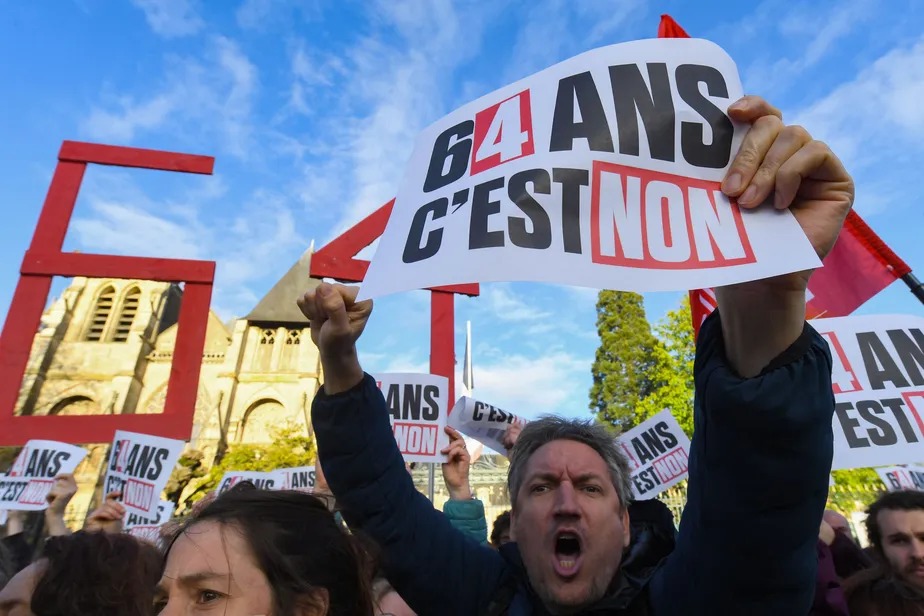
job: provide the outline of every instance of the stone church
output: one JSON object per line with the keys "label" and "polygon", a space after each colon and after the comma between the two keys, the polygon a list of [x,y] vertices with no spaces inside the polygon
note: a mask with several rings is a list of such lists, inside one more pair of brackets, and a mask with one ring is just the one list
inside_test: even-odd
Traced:
{"label": "stone church", "polygon": [[[40,331],[36,334],[17,406],[17,413],[33,415],[65,414],[156,413],[163,411],[183,290],[176,284],[136,280],[76,278],[45,310]],[[210,465],[223,439],[228,444],[270,442],[274,426],[293,422],[309,430],[310,404],[319,387],[320,362],[317,348],[312,343],[307,321],[294,302],[313,282],[309,277],[310,250],[282,277],[246,316],[225,325],[213,311],[209,316],[190,446],[204,453],[204,462]],[[71,519],[81,518],[91,505],[108,444],[89,445],[90,454],[77,470],[79,490],[71,505]]]}

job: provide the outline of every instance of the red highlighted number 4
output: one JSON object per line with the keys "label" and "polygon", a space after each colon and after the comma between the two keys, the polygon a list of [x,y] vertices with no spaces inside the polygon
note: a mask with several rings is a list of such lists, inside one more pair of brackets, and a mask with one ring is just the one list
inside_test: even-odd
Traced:
{"label": "red highlighted number 4", "polygon": [[471,168],[471,176],[515,159],[534,154],[534,145],[529,90],[525,90],[493,106],[478,112],[475,116],[474,139]]}

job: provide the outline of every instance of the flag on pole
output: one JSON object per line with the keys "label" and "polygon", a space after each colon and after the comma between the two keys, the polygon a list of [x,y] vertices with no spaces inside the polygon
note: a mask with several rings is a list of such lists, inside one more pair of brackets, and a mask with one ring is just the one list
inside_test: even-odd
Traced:
{"label": "flag on pole", "polygon": [[[823,259],[823,267],[813,273],[808,285],[806,312],[806,318],[847,316],[893,282],[908,274],[911,270],[865,222],[856,212],[850,211],[833,250]],[[718,307],[713,289],[690,290],[690,304],[694,330],[697,335],[703,320]],[[658,32],[658,38],[686,38],[690,36],[667,14],[661,16]]]}

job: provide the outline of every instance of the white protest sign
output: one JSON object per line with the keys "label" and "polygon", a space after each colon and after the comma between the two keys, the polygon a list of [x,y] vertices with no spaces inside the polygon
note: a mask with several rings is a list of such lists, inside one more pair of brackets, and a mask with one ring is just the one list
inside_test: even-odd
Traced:
{"label": "white protest sign", "polygon": [[8,513],[7,510],[0,510],[0,526],[6,525],[8,517]]}
{"label": "white protest sign", "polygon": [[282,489],[309,492],[313,492],[315,487],[316,477],[315,465],[310,466],[296,467],[277,469],[283,478]]}
{"label": "white protest sign", "polygon": [[871,315],[812,320],[812,324],[829,344],[833,361],[832,377],[835,401],[833,470],[915,463],[924,460],[924,318],[910,315]]}
{"label": "white protest sign", "polygon": [[121,502],[128,512],[147,517],[155,513],[162,493],[185,445],[184,441],[118,430],[115,434],[106,475],[104,495],[117,490],[122,493]]}
{"label": "white protest sign", "polygon": [[894,466],[890,467],[877,468],[876,470],[882,481],[890,491],[907,490],[909,489],[914,490],[924,491],[924,466]]}
{"label": "white protest sign", "polygon": [[258,471],[235,471],[226,471],[222,478],[217,491],[219,495],[228,490],[241,481],[248,481],[254,484],[255,488],[269,490],[278,490],[283,489],[285,479],[282,473],[278,470],[262,472]]}
{"label": "white protest sign", "polygon": [[429,374],[405,373],[382,373],[373,375],[385,398],[393,433],[399,448],[406,462],[445,462],[447,457],[439,452],[450,444],[444,429],[447,424],[448,404],[448,381],[445,377]]}
{"label": "white protest sign", "polygon": [[126,512],[123,522],[123,531],[136,537],[157,544],[160,542],[160,528],[171,519],[175,506],[172,501],[161,500],[158,504],[156,510],[152,515],[146,516],[142,516],[137,514]]}
{"label": "white protest sign", "polygon": [[361,299],[432,286],[495,281],[535,281],[642,292],[709,288],[819,267],[821,263],[791,212],[766,207],[742,211],[720,191],[720,183],[748,127],[731,123],[725,109],[743,94],[735,63],[721,48],[707,41],[694,39],[656,39],[613,45],[581,54],[467,104],[424,130],[418,137],[385,230],[361,288]]}
{"label": "white protest sign", "polygon": [[648,500],[686,478],[688,474],[688,461],[691,442],[669,411],[664,410],[618,437],[617,441],[628,458],[632,475],[633,493],[635,500]]}
{"label": "white protest sign", "polygon": [[79,463],[85,458],[87,452],[84,448],[61,442],[42,440],[30,440],[26,444],[5,476],[0,477],[0,506],[9,510],[33,511],[46,509],[48,505],[47,497],[54,484],[56,475],[74,472]]}
{"label": "white protest sign", "polygon": [[514,414],[500,409],[489,404],[467,397],[461,397],[451,411],[449,418],[448,425],[463,434],[479,441],[495,451],[504,455],[506,451],[503,441],[508,428],[513,425],[523,426],[528,422]]}

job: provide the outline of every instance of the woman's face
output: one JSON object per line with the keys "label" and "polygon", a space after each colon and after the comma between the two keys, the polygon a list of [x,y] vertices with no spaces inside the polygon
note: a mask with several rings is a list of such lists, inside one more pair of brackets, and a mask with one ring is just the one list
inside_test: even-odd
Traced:
{"label": "woman's face", "polygon": [[192,614],[220,614],[224,616],[244,616],[271,615],[273,596],[266,577],[257,565],[243,534],[234,527],[208,520],[194,524],[178,537],[169,552],[162,577],[155,594],[156,613],[165,616],[176,616]]}

